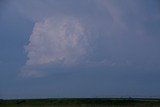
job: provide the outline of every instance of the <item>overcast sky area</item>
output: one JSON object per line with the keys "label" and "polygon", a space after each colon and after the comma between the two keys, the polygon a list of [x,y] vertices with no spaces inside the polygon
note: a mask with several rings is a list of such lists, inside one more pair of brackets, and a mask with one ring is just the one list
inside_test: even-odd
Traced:
{"label": "overcast sky area", "polygon": [[160,17],[160,0],[1,0],[0,3],[0,99],[21,98],[49,98],[94,97],[156,97],[160,98]]}

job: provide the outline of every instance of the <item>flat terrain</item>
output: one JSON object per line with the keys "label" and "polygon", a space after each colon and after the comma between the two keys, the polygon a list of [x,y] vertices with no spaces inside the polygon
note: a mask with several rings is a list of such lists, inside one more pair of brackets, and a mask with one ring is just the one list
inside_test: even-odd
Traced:
{"label": "flat terrain", "polygon": [[62,98],[60,99],[28,99],[10,100],[0,100],[0,107],[160,107],[160,99],[144,99],[122,98]]}

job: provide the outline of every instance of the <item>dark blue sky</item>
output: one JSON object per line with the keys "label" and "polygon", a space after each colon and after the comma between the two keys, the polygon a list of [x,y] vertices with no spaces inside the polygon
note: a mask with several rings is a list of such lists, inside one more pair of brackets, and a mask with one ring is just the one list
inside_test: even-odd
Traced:
{"label": "dark blue sky", "polygon": [[160,15],[160,4],[159,0],[2,0],[0,3],[0,98],[33,98],[68,97],[160,97],[160,87],[159,83],[160,79]]}

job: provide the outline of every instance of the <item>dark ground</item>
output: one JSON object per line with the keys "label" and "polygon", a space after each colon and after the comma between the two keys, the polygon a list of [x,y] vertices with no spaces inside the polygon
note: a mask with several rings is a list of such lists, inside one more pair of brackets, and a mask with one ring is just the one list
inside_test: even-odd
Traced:
{"label": "dark ground", "polygon": [[56,99],[56,98],[54,99],[24,99],[6,100],[0,100],[0,107],[18,107],[25,106],[29,105],[31,107],[40,105],[41,107],[43,104],[43,107],[57,107],[58,105],[62,105],[59,107],[66,106],[71,106],[73,107],[73,105],[77,107],[88,107],[94,106],[99,107],[103,106],[104,107],[160,107],[160,99],[153,99],[145,98],[147,99],[137,98],[62,98]]}

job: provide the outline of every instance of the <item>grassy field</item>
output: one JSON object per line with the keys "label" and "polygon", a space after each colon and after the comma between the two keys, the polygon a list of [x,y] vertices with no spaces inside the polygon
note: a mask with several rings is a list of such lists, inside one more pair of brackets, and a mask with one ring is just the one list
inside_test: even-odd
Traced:
{"label": "grassy field", "polygon": [[29,99],[11,100],[0,100],[0,107],[160,107],[160,99],[136,99],[128,98],[130,99],[124,98],[83,98],[67,99],[63,98],[65,99]]}

